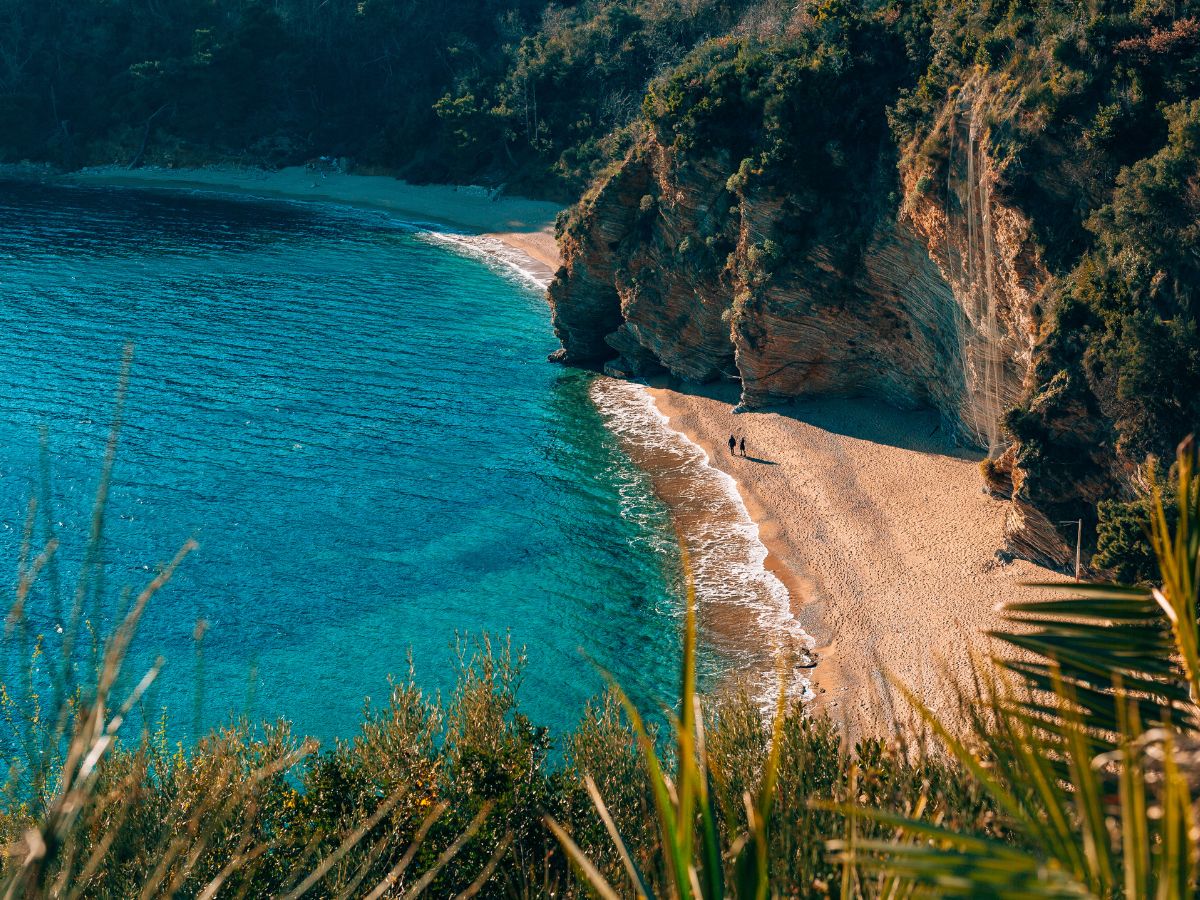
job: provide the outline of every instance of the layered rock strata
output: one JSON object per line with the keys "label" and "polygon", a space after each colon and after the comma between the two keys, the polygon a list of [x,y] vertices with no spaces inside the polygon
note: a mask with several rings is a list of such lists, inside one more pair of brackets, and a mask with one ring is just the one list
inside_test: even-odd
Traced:
{"label": "layered rock strata", "polygon": [[900,202],[887,205],[850,240],[843,234],[802,234],[821,211],[803,207],[784,185],[729,177],[736,163],[718,153],[685,161],[650,137],[585,197],[559,236],[564,263],[549,293],[563,361],[606,365],[615,374],[638,375],[664,370],[694,382],[726,377],[741,380],[743,405],[753,407],[808,396],[875,396],[903,407],[932,407],[941,412],[944,427],[965,444],[989,451],[988,486],[1010,500],[1008,531],[1012,552],[1046,563],[1064,566],[1074,554],[1023,491],[1025,476],[1003,431],[1002,418],[1030,386],[1034,350],[1044,318],[1048,275],[1031,240],[1028,219],[1004,203],[985,125],[987,96],[968,85],[944,111],[934,136],[946,149],[941,160],[922,171],[900,169]]}

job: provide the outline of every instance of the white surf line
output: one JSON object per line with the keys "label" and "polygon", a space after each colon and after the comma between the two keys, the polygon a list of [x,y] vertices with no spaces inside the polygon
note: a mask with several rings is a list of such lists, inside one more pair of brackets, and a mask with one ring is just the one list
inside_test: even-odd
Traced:
{"label": "white surf line", "polygon": [[[592,390],[592,399],[602,411],[610,428],[620,436],[670,454],[689,470],[688,477],[704,479],[716,487],[725,509],[713,509],[700,528],[686,537],[693,546],[694,577],[701,603],[737,605],[750,608],[771,660],[813,650],[815,643],[792,612],[790,592],[782,581],[765,566],[768,551],[740,493],[735,478],[715,466],[704,449],[670,425],[668,417],[659,410],[645,384],[607,379],[601,388]],[[756,700],[765,711],[773,710],[779,691],[778,670],[761,658],[743,661],[755,664],[753,689]],[[814,697],[809,679],[794,669],[787,677],[786,691],[790,698],[808,700]]]}
{"label": "white surf line", "polygon": [[416,224],[418,236],[432,243],[478,258],[497,263],[503,268],[516,273],[524,280],[541,289],[546,289],[555,276],[549,267],[500,239],[486,235],[452,232]]}

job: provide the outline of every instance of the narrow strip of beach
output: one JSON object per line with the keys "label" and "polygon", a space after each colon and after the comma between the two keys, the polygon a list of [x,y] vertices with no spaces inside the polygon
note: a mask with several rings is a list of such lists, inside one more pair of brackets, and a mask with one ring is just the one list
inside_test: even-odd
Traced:
{"label": "narrow strip of beach", "polygon": [[[864,735],[886,736],[911,713],[889,686],[888,676],[913,691],[940,718],[955,727],[963,725],[960,705],[948,679],[970,689],[975,661],[998,649],[985,632],[1004,626],[996,605],[1030,595],[1023,583],[1062,579],[1061,575],[1021,560],[1003,563],[996,554],[1003,545],[1004,506],[983,492],[977,456],[958,449],[941,434],[935,413],[903,411],[872,401],[839,399],[799,402],[780,411],[732,413],[738,395],[734,384],[681,390],[661,385],[650,389],[656,403],[671,425],[705,450],[713,464],[733,477],[768,550],[767,567],[788,585],[798,622],[817,642],[818,665],[810,675],[817,708],[845,726],[851,740]],[[727,443],[731,433],[746,440],[746,457],[731,455]]]}
{"label": "narrow strip of beach", "polygon": [[386,175],[366,175],[311,171],[300,166],[273,170],[224,167],[173,169],[147,167],[132,170],[113,166],[88,169],[65,176],[64,180],[84,185],[212,191],[294,201],[324,202],[387,211],[414,222],[446,226],[493,238],[536,262],[533,273],[539,282],[547,283],[561,264],[554,233],[555,219],[561,207],[555,203],[499,194],[477,186],[415,185]]}

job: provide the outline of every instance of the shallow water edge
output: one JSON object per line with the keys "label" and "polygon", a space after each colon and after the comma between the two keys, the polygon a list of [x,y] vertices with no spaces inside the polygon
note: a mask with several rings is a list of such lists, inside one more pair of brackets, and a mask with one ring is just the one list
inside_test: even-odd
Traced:
{"label": "shallow water edge", "polygon": [[[768,550],[732,476],[714,466],[705,450],[683,433],[672,428],[645,384],[599,375],[588,394],[629,459],[650,476],[657,496],[667,505],[691,559],[704,638],[728,666],[727,676],[717,681],[716,690],[745,688],[764,709],[773,709],[783,677],[788,699],[806,701],[814,698],[810,680],[795,664],[808,662],[816,641],[803,628],[792,610],[792,597],[786,584],[767,567]],[[476,256],[537,286],[547,288],[553,276],[544,265],[495,237],[422,229],[421,236],[450,250]]]}
{"label": "shallow water edge", "polygon": [[792,597],[785,583],[766,565],[768,551],[732,476],[715,467],[705,450],[671,425],[644,384],[604,377],[594,382],[590,393],[604,420],[632,461],[650,475],[656,494],[667,505],[690,558],[704,637],[730,664],[731,671],[721,687],[744,686],[764,708],[773,708],[782,679],[789,699],[812,700],[811,683],[797,663],[808,663],[815,642],[792,612]]}

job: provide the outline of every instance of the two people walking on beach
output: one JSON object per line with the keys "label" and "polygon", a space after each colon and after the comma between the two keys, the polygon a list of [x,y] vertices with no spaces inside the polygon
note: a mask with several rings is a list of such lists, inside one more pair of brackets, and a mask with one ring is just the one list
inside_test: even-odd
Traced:
{"label": "two people walking on beach", "polygon": [[[739,442],[735,435],[731,435],[728,442],[731,455],[738,455],[739,449]],[[746,446],[745,439],[743,436],[740,440],[740,455],[744,457],[746,456]]]}

